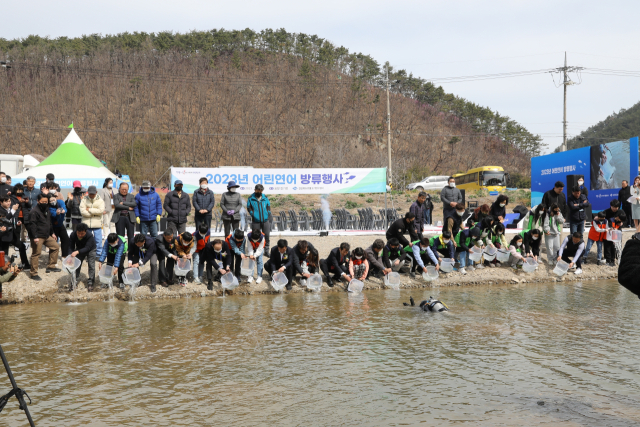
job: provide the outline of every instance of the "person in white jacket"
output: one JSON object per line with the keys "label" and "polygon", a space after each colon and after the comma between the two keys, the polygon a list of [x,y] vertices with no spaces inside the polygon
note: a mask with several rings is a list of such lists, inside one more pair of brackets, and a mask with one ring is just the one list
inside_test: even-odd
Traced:
{"label": "person in white jacket", "polygon": [[[249,258],[255,260],[257,265],[257,276],[256,283],[261,283],[264,263],[263,262],[263,254],[266,240],[264,235],[259,228],[253,230],[246,235],[246,240],[245,247]],[[249,276],[248,281],[250,284],[253,280],[253,276]]]}
{"label": "person in white jacket", "polygon": [[82,222],[86,224],[94,236],[96,243],[96,257],[99,258],[102,253],[102,237],[103,215],[105,208],[104,202],[97,193],[97,190],[95,186],[90,186],[87,191],[87,196],[83,197],[79,207],[82,218]]}
{"label": "person in white jacket", "polygon": [[550,213],[544,217],[543,228],[545,235],[545,241],[547,253],[547,261],[550,266],[554,265],[560,246],[560,239],[562,232],[562,228],[564,223],[564,219],[558,205],[554,203],[550,208]]}

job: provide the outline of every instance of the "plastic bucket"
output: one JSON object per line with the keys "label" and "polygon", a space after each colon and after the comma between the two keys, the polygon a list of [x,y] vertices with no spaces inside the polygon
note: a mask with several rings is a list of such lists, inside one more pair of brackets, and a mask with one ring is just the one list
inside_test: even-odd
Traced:
{"label": "plastic bucket", "polygon": [[350,292],[357,293],[362,291],[364,284],[363,282],[356,279],[352,279],[349,283],[348,288],[348,292]]}
{"label": "plastic bucket", "polygon": [[316,291],[321,289],[322,285],[322,278],[320,274],[315,274],[311,275],[307,282],[307,286],[308,288]]}
{"label": "plastic bucket", "polygon": [[75,257],[69,256],[68,256],[63,260],[62,264],[64,269],[70,273],[72,273],[80,267],[81,263],[81,261]]}
{"label": "plastic bucket", "polygon": [[527,273],[531,273],[535,271],[538,265],[534,258],[528,256],[522,266],[523,271]]}
{"label": "plastic bucket", "polygon": [[241,275],[248,276],[253,276],[254,271],[255,267],[255,261],[249,258],[246,258],[242,260],[241,265]]}
{"label": "plastic bucket", "polygon": [[497,248],[493,247],[488,247],[483,250],[484,259],[487,261],[491,261],[495,260],[497,253]]}
{"label": "plastic bucket", "polygon": [[478,262],[481,260],[482,256],[482,251],[478,249],[480,248],[475,247],[473,248],[474,252],[469,252],[468,256],[469,260],[473,261],[474,262]]}
{"label": "plastic bucket", "polygon": [[112,283],[113,279],[113,267],[106,264],[103,264],[103,265],[99,272],[99,279],[101,283],[106,284],[108,285]]}
{"label": "plastic bucket", "polygon": [[446,273],[452,272],[453,270],[455,261],[453,259],[449,258],[442,258],[440,266],[440,270]]}
{"label": "plastic bucket", "polygon": [[557,262],[556,266],[553,271],[556,275],[561,276],[562,276],[567,273],[567,272],[569,268],[569,264],[562,260],[561,260]]}
{"label": "plastic bucket", "polygon": [[618,230],[608,230],[606,233],[606,240],[608,241],[617,242],[622,240],[622,232]]}
{"label": "plastic bucket", "polygon": [[281,272],[276,272],[273,276],[271,284],[274,289],[274,290],[279,291],[284,288],[287,284],[288,280],[285,274]]}
{"label": "plastic bucket", "polygon": [[499,249],[497,252],[496,257],[497,260],[502,263],[504,262],[508,262],[510,258],[510,252],[506,250],[503,249]]}
{"label": "plastic bucket", "polygon": [[232,274],[234,273],[230,272],[225,274],[221,277],[221,285],[223,289],[231,290],[236,288],[239,284],[237,278]]}
{"label": "plastic bucket", "polygon": [[138,284],[141,280],[141,278],[140,273],[138,268],[129,268],[124,271],[122,278],[125,285],[133,285]]}
{"label": "plastic bucket", "polygon": [[176,276],[186,276],[191,270],[191,261],[187,259],[183,258],[179,258],[176,262],[174,269],[174,272]]}
{"label": "plastic bucket", "polygon": [[395,289],[399,289],[400,283],[400,277],[399,273],[395,272],[392,272],[384,276],[384,282],[385,286]]}
{"label": "plastic bucket", "polygon": [[425,281],[431,281],[435,280],[439,277],[439,273],[438,272],[435,268],[434,266],[427,266],[427,272],[423,272],[422,276]]}

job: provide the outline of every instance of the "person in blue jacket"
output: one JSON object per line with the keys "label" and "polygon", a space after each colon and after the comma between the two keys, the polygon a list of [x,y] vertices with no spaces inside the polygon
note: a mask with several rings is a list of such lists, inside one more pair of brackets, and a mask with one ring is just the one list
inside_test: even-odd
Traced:
{"label": "person in blue jacket", "polygon": [[252,220],[251,227],[252,230],[261,230],[265,237],[265,242],[264,253],[269,253],[270,243],[270,225],[271,207],[270,202],[266,195],[263,194],[264,189],[263,185],[259,184],[255,186],[254,193],[249,198],[247,202],[247,210],[250,215]]}
{"label": "person in blue jacket", "polygon": [[98,270],[102,269],[102,264],[106,261],[107,265],[114,267],[113,270],[113,274],[118,273],[118,278],[121,288],[124,288],[124,284],[122,277],[124,270],[124,255],[128,252],[125,248],[125,238],[119,236],[115,233],[110,233],[104,243],[103,249],[99,259]]}
{"label": "person in blue jacket", "polygon": [[143,181],[141,188],[137,195],[135,196],[136,206],[134,210],[136,221],[140,226],[141,234],[145,235],[150,234],[154,239],[157,238],[158,226],[162,213],[162,202],[159,196],[155,191],[155,188],[151,187],[150,181]]}
{"label": "person in blue jacket", "polygon": [[63,259],[69,255],[69,236],[65,227],[65,216],[67,209],[64,201],[56,198],[56,195],[50,195],[49,200],[49,209],[51,213],[51,218],[54,234],[60,238],[60,248]]}

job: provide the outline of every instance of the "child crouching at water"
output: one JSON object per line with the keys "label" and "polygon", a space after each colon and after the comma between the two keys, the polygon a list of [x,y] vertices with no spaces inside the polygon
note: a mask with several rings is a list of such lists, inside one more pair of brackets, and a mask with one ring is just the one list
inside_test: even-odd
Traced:
{"label": "child crouching at water", "polygon": [[523,238],[521,235],[517,234],[512,239],[509,244],[509,248],[510,256],[509,262],[512,268],[516,269],[524,263],[524,258],[522,254],[522,250]]}

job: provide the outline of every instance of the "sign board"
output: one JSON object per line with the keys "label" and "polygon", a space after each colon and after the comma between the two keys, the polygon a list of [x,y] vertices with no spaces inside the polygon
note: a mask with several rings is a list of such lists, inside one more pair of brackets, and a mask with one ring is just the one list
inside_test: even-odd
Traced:
{"label": "sign board", "polygon": [[207,179],[209,187],[213,192],[219,194],[227,191],[227,185],[228,181],[234,181],[239,185],[238,192],[244,194],[252,194],[256,184],[263,184],[265,194],[320,194],[343,193],[386,193],[386,168],[290,169],[259,169],[238,167],[212,168],[177,168],[171,167],[171,188],[173,189],[176,180],[182,180],[184,192],[192,192],[199,188],[199,179],[203,177]]}

